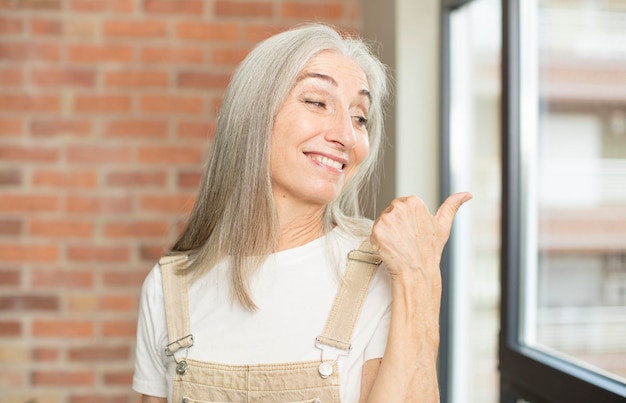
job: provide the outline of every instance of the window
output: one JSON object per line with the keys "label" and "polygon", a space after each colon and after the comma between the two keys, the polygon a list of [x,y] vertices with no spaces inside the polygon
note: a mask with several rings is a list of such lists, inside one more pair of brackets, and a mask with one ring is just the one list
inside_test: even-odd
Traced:
{"label": "window", "polygon": [[502,401],[558,402],[575,401],[611,402],[626,398],[626,73],[626,1],[544,0],[503,1],[504,35],[503,161],[504,165],[502,292],[503,304],[500,349]]}
{"label": "window", "polygon": [[444,41],[447,45],[444,51],[444,103],[442,107],[443,147],[444,196],[457,191],[472,191],[474,199],[462,207],[462,211],[457,215],[442,270],[445,285],[444,296],[446,316],[442,323],[445,353],[440,356],[447,361],[446,385],[441,397],[443,402],[497,402],[498,395],[497,344],[499,319],[500,198],[501,194],[500,109],[501,8],[500,0],[475,0],[471,2],[447,2],[443,10]]}

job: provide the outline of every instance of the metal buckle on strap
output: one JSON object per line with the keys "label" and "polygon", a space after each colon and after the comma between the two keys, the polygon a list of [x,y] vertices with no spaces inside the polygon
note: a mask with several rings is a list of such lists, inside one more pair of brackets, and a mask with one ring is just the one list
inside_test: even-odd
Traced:
{"label": "metal buckle on strap", "polygon": [[[176,372],[181,376],[186,374],[189,367],[187,363],[188,354],[189,348],[194,345],[194,338],[192,334],[190,334],[169,344],[165,348],[165,354],[169,357],[173,357],[176,364]],[[176,359],[175,353],[182,348],[185,350],[185,356],[181,359]]]}
{"label": "metal buckle on strap", "polygon": [[[318,368],[318,372],[323,379],[328,378],[333,372],[333,368],[340,356],[348,356],[352,349],[352,344],[326,336],[317,336],[315,340],[315,347],[320,350],[320,359],[321,363]],[[324,353],[330,350],[335,350],[335,356],[334,360],[324,361]],[[332,341],[334,345],[331,345],[322,341],[324,339]],[[336,346],[335,345],[345,345],[345,348]]]}
{"label": "metal buckle on strap", "polygon": [[173,342],[169,344],[165,347],[165,353],[167,357],[173,356],[175,352],[182,348],[188,349],[194,345],[194,338],[192,334],[190,334]]}
{"label": "metal buckle on strap", "polygon": [[348,255],[348,259],[351,260],[362,262],[369,264],[380,265],[382,261],[378,254],[372,252],[364,251],[357,249],[349,252]]}

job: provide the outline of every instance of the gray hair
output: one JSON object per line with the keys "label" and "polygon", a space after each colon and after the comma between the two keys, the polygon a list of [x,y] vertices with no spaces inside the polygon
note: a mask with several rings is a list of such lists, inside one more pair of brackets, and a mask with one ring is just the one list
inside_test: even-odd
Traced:
{"label": "gray hair", "polygon": [[227,257],[230,261],[234,296],[248,309],[255,308],[249,289],[248,277],[274,250],[278,241],[278,219],[272,192],[270,173],[270,150],[274,119],[301,72],[312,57],[324,51],[335,51],[348,57],[358,64],[365,73],[372,98],[367,124],[370,146],[370,151],[358,170],[336,199],[327,206],[324,216],[324,229],[327,233],[334,225],[356,235],[365,236],[371,227],[371,221],[362,216],[359,195],[370,180],[380,158],[383,129],[384,107],[388,93],[388,79],[385,66],[374,56],[365,41],[351,37],[343,37],[333,28],[320,24],[307,24],[273,36],[259,44],[238,67],[227,89],[218,120],[214,141],[207,163],[197,199],[185,229],[172,248],[172,252],[191,252],[193,258],[189,267],[196,278]]}

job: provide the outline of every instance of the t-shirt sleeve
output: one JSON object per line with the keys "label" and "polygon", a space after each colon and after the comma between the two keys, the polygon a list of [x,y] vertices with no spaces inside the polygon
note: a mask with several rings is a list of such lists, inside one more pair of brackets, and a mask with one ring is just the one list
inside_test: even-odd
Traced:
{"label": "t-shirt sleeve", "polygon": [[387,342],[390,320],[390,305],[382,316],[374,333],[364,352],[364,361],[366,361],[383,357]]}
{"label": "t-shirt sleeve", "polygon": [[157,264],[146,278],[142,287],[138,317],[135,366],[133,378],[133,388],[137,393],[158,397],[167,397],[167,370],[163,358],[162,352],[165,346],[161,346],[163,333],[166,327],[161,275],[159,266]]}

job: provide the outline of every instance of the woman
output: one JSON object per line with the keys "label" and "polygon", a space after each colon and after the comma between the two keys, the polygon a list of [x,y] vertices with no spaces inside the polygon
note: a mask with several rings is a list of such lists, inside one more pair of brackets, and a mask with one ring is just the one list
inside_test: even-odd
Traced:
{"label": "woman", "polygon": [[379,157],[384,99],[388,93],[385,68],[360,40],[345,38],[329,27],[314,23],[279,34],[258,45],[237,70],[226,93],[206,171],[189,223],[167,257],[163,257],[144,282],[138,327],[137,358],[133,386],[147,402],[304,402],[438,402],[436,371],[440,290],[439,259],[457,209],[472,196],[466,193],[452,195],[433,217],[419,199],[412,197],[396,199],[373,224],[359,214],[359,192],[369,180]]}

